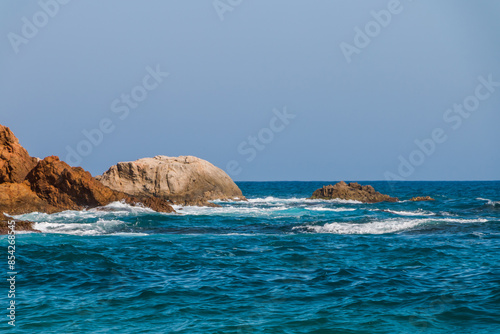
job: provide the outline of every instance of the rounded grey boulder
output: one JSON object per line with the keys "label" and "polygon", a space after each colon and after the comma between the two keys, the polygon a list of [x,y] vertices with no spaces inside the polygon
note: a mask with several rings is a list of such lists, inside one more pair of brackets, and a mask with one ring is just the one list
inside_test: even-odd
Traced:
{"label": "rounded grey boulder", "polygon": [[207,201],[219,199],[224,200],[246,200],[238,186],[233,181],[223,170],[202,159],[191,156],[170,157],[164,156],[157,156],[153,158],[145,158],[130,162],[120,162],[112,167],[102,175],[95,178],[112,189],[136,196],[153,196],[167,199],[175,204],[190,205],[213,205]]}

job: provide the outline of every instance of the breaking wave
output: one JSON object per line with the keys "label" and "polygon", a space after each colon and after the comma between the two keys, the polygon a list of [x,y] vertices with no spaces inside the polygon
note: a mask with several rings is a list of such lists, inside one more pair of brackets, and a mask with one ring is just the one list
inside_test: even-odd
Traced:
{"label": "breaking wave", "polygon": [[412,230],[417,227],[429,224],[439,224],[440,222],[451,223],[483,223],[489,221],[486,219],[451,219],[453,218],[435,219],[428,218],[426,219],[392,219],[380,221],[376,221],[367,223],[330,223],[320,226],[308,226],[294,227],[294,230],[306,229],[311,232],[319,233],[342,234],[385,234],[394,233]]}
{"label": "breaking wave", "polygon": [[477,200],[487,201],[486,205],[492,206],[495,207],[500,207],[500,201],[494,201],[489,199],[481,198],[477,198]]}

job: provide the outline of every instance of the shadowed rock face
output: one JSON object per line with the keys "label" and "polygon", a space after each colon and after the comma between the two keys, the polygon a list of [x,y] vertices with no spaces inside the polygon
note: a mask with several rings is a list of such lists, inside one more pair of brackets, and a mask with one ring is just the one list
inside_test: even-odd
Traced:
{"label": "shadowed rock face", "polygon": [[357,183],[351,183],[347,184],[343,181],[342,181],[334,185],[322,186],[324,187],[316,190],[311,197],[311,199],[333,199],[354,200],[366,203],[376,203],[385,201],[390,202],[395,202],[399,199],[390,196],[382,194],[378,192],[370,185],[363,186]]}
{"label": "shadowed rock face", "polygon": [[136,196],[153,196],[169,200],[177,204],[190,205],[209,205],[208,201],[217,199],[226,200],[246,200],[239,188],[225,172],[219,168],[204,160],[190,156],[171,157],[163,156],[157,156],[153,158],[146,158],[131,162],[121,162],[111,168],[101,176],[95,177],[102,183],[112,189]]}
{"label": "shadowed rock face", "polygon": [[22,182],[31,169],[37,164],[38,159],[29,156],[28,152],[20,145],[18,140],[9,128],[2,125],[0,125],[0,183],[10,182],[11,183],[17,183]]}

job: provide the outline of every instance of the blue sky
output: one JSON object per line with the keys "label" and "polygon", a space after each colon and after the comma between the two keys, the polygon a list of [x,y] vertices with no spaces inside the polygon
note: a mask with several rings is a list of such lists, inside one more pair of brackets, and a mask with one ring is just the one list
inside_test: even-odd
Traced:
{"label": "blue sky", "polygon": [[421,0],[355,2],[351,1],[242,0],[164,1],[65,1],[47,0],[27,2],[7,0],[0,3],[0,111],[0,123],[10,127],[33,156],[57,155],[98,175],[117,162],[158,155],[193,155],[203,158],[224,169],[236,180],[500,180],[499,132],[500,82],[500,5],[497,1]]}

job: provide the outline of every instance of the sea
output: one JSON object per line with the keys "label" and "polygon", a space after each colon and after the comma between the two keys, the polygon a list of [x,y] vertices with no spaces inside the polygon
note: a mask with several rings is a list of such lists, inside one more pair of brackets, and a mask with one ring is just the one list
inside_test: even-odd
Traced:
{"label": "sea", "polygon": [[[350,200],[309,200],[313,190],[338,181],[317,182],[238,182],[248,201],[213,201],[221,207],[175,207],[177,214],[156,213],[146,208],[130,206],[117,202],[102,208],[52,214],[32,213],[15,217],[35,222],[41,233],[17,233],[15,241],[15,327],[8,324],[8,283],[0,293],[3,310],[1,332],[8,333],[275,333],[489,333],[500,333],[500,182],[359,182],[373,185],[377,191],[400,198],[396,203],[365,204]],[[436,201],[420,202],[407,201],[414,196],[432,196]],[[0,243],[7,254],[8,236],[1,236]],[[7,255],[4,268],[7,276]]]}

